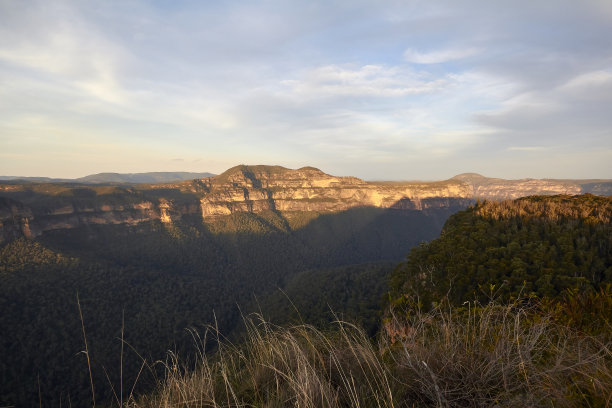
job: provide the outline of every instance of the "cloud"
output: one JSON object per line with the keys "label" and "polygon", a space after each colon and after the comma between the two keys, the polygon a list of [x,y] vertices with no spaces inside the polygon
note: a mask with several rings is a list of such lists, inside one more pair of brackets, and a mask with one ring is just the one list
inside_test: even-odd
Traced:
{"label": "cloud", "polygon": [[[148,165],[156,161],[140,159],[137,146],[148,146],[150,158],[184,157],[186,166],[193,157],[202,157],[202,166],[257,161],[332,165],[341,175],[356,169],[363,178],[369,172],[396,171],[421,177],[475,170],[493,174],[496,162],[519,163],[522,158],[555,150],[558,159],[591,155],[588,145],[611,149],[612,73],[612,7],[609,2],[594,0],[576,2],[567,0],[532,2],[525,0],[492,2],[443,0],[438,2],[406,1],[385,4],[369,1],[323,3],[269,2],[260,3],[108,1],[92,6],[71,0],[32,2],[0,2],[0,138],[6,153],[25,155],[43,145],[50,157],[72,145],[76,156],[96,157],[95,166],[106,166],[103,155],[90,150],[99,142],[125,149],[125,156]],[[0,173],[26,173],[28,160],[0,162]],[[593,162],[584,161],[581,168],[586,172]],[[77,173],[96,173],[100,169],[90,168]],[[42,158],[50,168],[58,161]]]}
{"label": "cloud", "polygon": [[401,67],[387,67],[380,65],[367,65],[352,69],[335,65],[329,65],[312,69],[301,74],[301,79],[285,80],[280,83],[291,92],[300,97],[329,96],[340,97],[347,96],[380,97],[397,97],[427,93],[442,89],[446,84],[446,80],[442,78],[428,78]]}
{"label": "cloud", "polygon": [[512,146],[507,148],[507,150],[512,151],[520,151],[533,152],[542,151],[546,150],[546,148],[541,146]]}
{"label": "cloud", "polygon": [[28,73],[30,79],[38,78],[42,85],[49,82],[61,83],[65,86],[95,99],[112,103],[123,103],[124,94],[119,83],[118,75],[122,65],[129,61],[129,55],[121,46],[111,41],[94,25],[88,23],[80,14],[78,10],[63,3],[34,2],[26,7],[22,5],[4,10],[15,19],[5,18],[0,31],[0,61],[16,70]]}
{"label": "cloud", "polygon": [[596,71],[582,73],[571,79],[564,84],[558,87],[558,91],[566,97],[574,100],[578,99],[582,101],[588,100],[594,102],[600,101],[609,103],[612,99],[612,71],[608,70],[598,70]]}
{"label": "cloud", "polygon": [[489,127],[497,129],[500,142],[514,143],[518,140],[527,141],[545,141],[549,145],[574,146],[589,143],[612,147],[612,118],[609,114],[612,104],[612,74],[606,70],[583,73],[558,86],[547,89],[535,90],[519,94],[503,102],[499,108],[490,112],[483,112],[476,115],[476,120]]}
{"label": "cloud", "polygon": [[407,49],[403,55],[405,60],[412,63],[421,64],[434,64],[443,63],[451,61],[460,60],[477,54],[479,50],[475,48],[458,49],[446,49],[422,53],[412,49]]}

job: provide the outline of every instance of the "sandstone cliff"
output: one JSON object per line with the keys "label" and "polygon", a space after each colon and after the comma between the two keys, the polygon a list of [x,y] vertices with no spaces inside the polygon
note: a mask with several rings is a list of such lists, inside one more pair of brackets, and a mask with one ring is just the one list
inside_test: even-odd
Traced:
{"label": "sandstone cliff", "polygon": [[282,212],[301,211],[334,212],[360,206],[369,206],[385,208],[424,210],[430,208],[467,205],[471,199],[470,189],[463,183],[454,181],[427,183],[371,183],[352,177],[336,177],[328,175],[317,169],[309,167],[293,170],[278,167],[258,166],[238,166],[227,171],[221,175],[203,180],[205,191],[201,199],[202,216],[206,217],[230,214],[239,211],[257,212],[267,210],[274,210]]}
{"label": "sandstone cliff", "polygon": [[29,223],[32,218],[32,211],[21,203],[4,197],[0,197],[0,244],[6,240],[21,236],[32,237],[32,235]]}
{"label": "sandstone cliff", "polygon": [[327,213],[341,211],[356,207],[372,207],[401,210],[434,211],[438,209],[458,210],[466,207],[477,199],[511,199],[529,195],[576,194],[587,192],[604,195],[612,194],[612,182],[608,180],[508,180],[489,178],[472,173],[459,175],[449,180],[436,182],[368,182],[352,177],[334,177],[310,166],[295,170],[276,166],[247,166],[241,165],[228,170],[221,175],[171,184],[156,184],[132,186],[64,184],[52,183],[6,184],[0,186],[0,242],[22,235],[34,237],[46,231],[95,224],[119,224],[134,225],[145,221],[158,220],[164,223],[174,223],[188,216],[196,217],[206,222],[237,212],[253,212],[274,211],[289,219],[294,214],[306,212]]}
{"label": "sandstone cliff", "polygon": [[511,199],[532,195],[574,194],[580,194],[582,191],[579,185],[570,182],[551,180],[524,179],[520,180],[507,180],[495,178],[489,178],[473,173],[457,175],[453,179],[462,181],[470,186],[474,198],[483,199],[492,199],[496,200]]}
{"label": "sandstone cliff", "polygon": [[142,222],[157,219],[167,223],[188,213],[199,213],[198,201],[194,198],[190,204],[184,201],[176,205],[166,198],[144,194],[136,189],[113,186],[97,186],[93,187],[73,184],[46,184],[21,184],[0,185],[0,243],[17,236],[36,237],[48,230],[69,229],[84,225],[101,224],[105,225],[116,224],[135,225]]}

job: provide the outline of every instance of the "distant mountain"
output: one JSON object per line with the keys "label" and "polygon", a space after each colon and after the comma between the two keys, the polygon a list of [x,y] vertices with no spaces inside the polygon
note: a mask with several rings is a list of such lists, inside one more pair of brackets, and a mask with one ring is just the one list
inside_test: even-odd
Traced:
{"label": "distant mountain", "polygon": [[34,177],[12,176],[0,176],[0,181],[18,182],[20,183],[24,182],[41,183],[50,183],[63,182],[67,182],[74,181],[71,179],[62,179],[58,178],[40,177]]}
{"label": "distant mountain", "polygon": [[75,179],[76,182],[97,184],[104,183],[134,183],[138,184],[149,183],[168,183],[203,178],[215,176],[215,174],[207,172],[196,173],[194,172],[149,172],[145,173],[99,173]]}
{"label": "distant mountain", "polygon": [[[532,195],[579,194],[590,193],[603,196],[612,195],[612,179],[537,179],[529,178],[514,180],[487,177],[476,173],[462,173],[446,181],[434,182],[417,182],[413,181],[397,182],[368,182],[352,177],[334,177],[312,167],[305,167],[297,170],[293,170],[278,166],[259,165],[255,166],[238,165],[219,175],[207,172],[157,172],[135,173],[99,173],[73,179],[40,177],[0,176],[0,181],[9,184],[40,183],[120,184],[152,184],[175,183],[196,179],[211,178],[214,185],[223,185],[236,178],[240,185],[251,182],[250,187],[257,187],[259,182],[266,184],[268,179],[277,179],[276,183],[291,180],[289,184],[311,183],[315,179],[314,187],[324,179],[323,183],[342,184],[356,184],[383,187],[388,190],[390,186],[401,187],[429,186],[434,189],[443,184],[447,187],[461,185],[464,191],[454,191],[457,196],[473,199],[512,199]],[[445,192],[442,197],[449,193]]]}
{"label": "distant mountain", "polygon": [[75,182],[73,183],[95,184],[118,183],[134,184],[157,183],[169,183],[195,179],[215,176],[215,174],[207,172],[195,173],[197,172],[149,172],[145,173],[98,173],[74,179],[53,178],[41,177],[0,176],[0,181],[25,182],[42,183]]}
{"label": "distant mountain", "polygon": [[219,176],[194,178],[195,173],[190,174],[192,180],[174,182],[170,184],[142,183],[147,178],[131,178],[142,182],[120,183],[119,180],[131,180],[115,175],[78,179],[81,184],[17,182],[0,183],[0,196],[15,201],[29,212],[25,215],[12,204],[0,205],[0,242],[15,236],[15,231],[22,231],[24,236],[37,237],[47,231],[70,229],[93,224],[137,224],[150,221],[160,221],[165,224],[172,225],[185,219],[198,218],[205,223],[210,223],[221,217],[237,214],[274,214],[275,223],[291,229],[321,215],[359,208],[423,211],[427,213],[444,214],[437,224],[440,228],[445,217],[472,203],[471,189],[464,183],[456,180],[437,182],[371,183],[352,177],[334,177],[310,166],[295,170],[277,166],[240,166],[229,169]]}
{"label": "distant mountain", "polygon": [[476,173],[464,173],[451,178],[451,180],[460,181],[466,184],[471,188],[474,199],[487,199],[491,200],[514,199],[527,196],[536,195],[548,195],[565,194],[574,195],[588,193],[604,196],[612,195],[612,180],[608,179],[535,179],[529,178],[514,180],[509,180],[498,178],[489,178]]}
{"label": "distant mountain", "polygon": [[142,173],[132,174],[104,173],[73,180],[72,184],[28,181],[6,181],[0,184],[0,196],[16,201],[30,212],[26,215],[15,218],[17,207],[5,205],[4,217],[0,203],[0,233],[0,242],[15,236],[16,231],[22,231],[23,235],[35,237],[47,231],[75,228],[91,224],[135,224],[155,220],[170,225],[185,218],[196,217],[206,224],[218,218],[238,213],[265,214],[271,211],[281,216],[280,223],[293,227],[321,214],[335,213],[361,207],[397,210],[412,210],[430,212],[455,212],[468,206],[478,200],[503,200],[535,195],[576,195],[586,193],[601,195],[612,195],[612,180],[561,180],[539,179],[506,180],[486,177],[473,173],[461,174],[449,180],[432,182],[369,182],[353,177],[335,177],[312,167],[290,169],[279,166],[253,166],[241,165],[232,168],[217,176],[206,177],[210,173]]}

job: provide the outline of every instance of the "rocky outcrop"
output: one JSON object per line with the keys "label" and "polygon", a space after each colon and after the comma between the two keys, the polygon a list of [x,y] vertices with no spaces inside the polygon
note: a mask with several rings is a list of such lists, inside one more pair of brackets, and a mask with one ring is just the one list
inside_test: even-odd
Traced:
{"label": "rocky outcrop", "polygon": [[[135,225],[145,221],[156,220],[166,223],[171,223],[187,214],[200,214],[199,203],[194,197],[189,204],[182,202],[177,205],[170,199],[147,197],[137,192],[123,189],[113,191],[112,194],[99,194],[104,189],[67,186],[43,188],[30,185],[18,186],[12,185],[7,188],[0,187],[0,242],[19,236],[36,237],[46,231],[62,229],[71,229],[86,225],[111,225],[116,224]],[[16,198],[1,197],[5,194]]]}
{"label": "rocky outcrop", "polygon": [[612,181],[608,180],[584,180],[580,182],[580,186],[582,190],[582,193],[590,193],[595,195],[606,196],[612,196]]}
{"label": "rocky outcrop", "polygon": [[455,176],[450,180],[455,180],[460,181],[468,185],[472,192],[472,198],[477,199],[500,200],[517,198],[534,195],[552,195],[563,194],[574,195],[586,193],[590,193],[598,195],[612,195],[612,182],[609,180],[566,180],[544,179],[530,179],[508,180],[496,178],[490,178],[474,173],[466,173]]}
{"label": "rocky outcrop", "polygon": [[160,218],[160,214],[159,209],[154,207],[149,201],[132,205],[103,205],[97,208],[85,208],[63,207],[58,210],[53,210],[48,214],[40,214],[33,217],[32,223],[35,227],[33,234],[38,235],[45,231],[57,229],[67,229],[74,228],[79,226],[99,224],[106,225],[119,224],[134,225],[144,221]]}
{"label": "rocky outcrop", "polygon": [[15,236],[35,237],[48,230],[74,228],[85,225],[102,224],[120,224],[133,225],[147,221],[156,220],[170,224],[183,220],[185,216],[197,217],[205,222],[237,212],[252,212],[275,211],[288,217],[301,212],[331,213],[357,207],[374,207],[395,210],[434,211],[439,209],[456,210],[467,207],[477,199],[512,199],[529,195],[578,194],[585,192],[612,194],[612,182],[608,180],[508,180],[489,178],[473,173],[459,175],[449,180],[436,182],[367,182],[357,178],[332,176],[310,166],[295,170],[276,166],[247,166],[241,165],[228,170],[221,175],[172,184],[158,184],[134,186],[88,186],[76,184],[29,183],[0,185],[0,242]]}
{"label": "rocky outcrop", "polygon": [[204,181],[208,191],[201,198],[202,215],[204,218],[244,211],[254,212],[273,210],[284,212],[301,211],[336,212],[359,206],[369,206],[382,208],[420,210],[451,206],[466,206],[472,201],[471,192],[466,184],[459,181],[434,182],[378,183],[367,182],[353,177],[336,177],[328,175],[317,169],[310,167],[293,170],[278,167],[258,166],[239,166],[229,170],[221,175]]}
{"label": "rocky outcrop", "polygon": [[0,244],[13,238],[21,236],[32,237],[31,229],[29,224],[32,217],[32,213],[30,209],[25,206],[21,203],[4,197],[0,197]]}

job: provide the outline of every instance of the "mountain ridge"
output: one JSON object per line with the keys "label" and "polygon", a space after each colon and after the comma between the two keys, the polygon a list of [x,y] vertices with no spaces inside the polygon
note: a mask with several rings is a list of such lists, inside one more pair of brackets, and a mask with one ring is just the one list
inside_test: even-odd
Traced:
{"label": "mountain ridge", "polygon": [[166,224],[172,224],[186,217],[198,217],[208,224],[217,218],[239,213],[277,212],[289,223],[307,213],[318,214],[333,213],[357,207],[369,207],[395,210],[428,211],[442,208],[459,210],[479,200],[498,200],[519,198],[524,196],[591,193],[599,195],[612,195],[612,180],[565,180],[533,179],[507,180],[487,177],[474,173],[465,173],[443,181],[370,182],[354,177],[336,177],[313,167],[291,169],[280,166],[254,165],[237,165],[218,175],[166,183],[112,184],[10,182],[0,183],[0,216],[1,222],[0,242],[20,234],[27,237],[35,237],[46,231],[96,224],[124,224],[133,225],[147,221],[156,220]]}
{"label": "mountain ridge", "polygon": [[156,172],[126,173],[104,172],[71,179],[67,178],[31,177],[15,176],[0,176],[0,182],[30,182],[35,183],[39,182],[60,183],[75,183],[94,184],[117,183],[133,183],[137,184],[148,183],[166,183],[193,179],[214,176],[214,173],[206,172]]}

